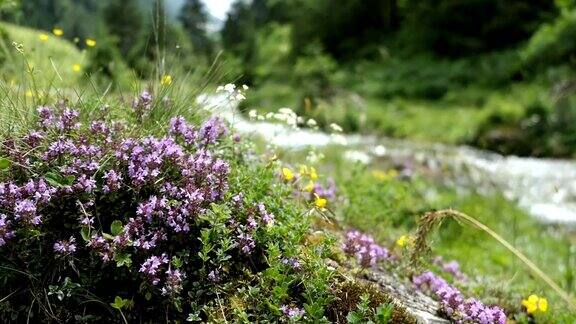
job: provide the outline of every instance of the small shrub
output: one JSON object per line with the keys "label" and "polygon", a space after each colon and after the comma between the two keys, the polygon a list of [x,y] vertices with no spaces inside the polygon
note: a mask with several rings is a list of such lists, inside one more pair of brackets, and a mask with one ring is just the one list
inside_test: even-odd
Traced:
{"label": "small shrub", "polygon": [[[126,123],[103,119],[82,124],[78,111],[61,104],[38,108],[37,126],[27,134],[7,136],[2,142],[0,164],[0,251],[0,294],[7,297],[0,310],[6,322],[38,321],[75,322],[118,321],[121,317],[127,322],[157,322],[167,320],[185,320],[218,321],[230,316],[243,321],[270,321],[323,318],[325,305],[330,301],[328,284],[331,273],[321,260],[329,251],[326,244],[302,245],[310,224],[297,205],[284,203],[293,195],[289,187],[277,182],[274,168],[251,161],[243,152],[242,144],[229,139],[227,126],[218,118],[211,118],[200,126],[191,124],[181,117],[173,117],[169,124],[151,132],[159,134],[130,137]],[[138,124],[148,114],[153,97],[145,92],[133,104],[133,114]]]}

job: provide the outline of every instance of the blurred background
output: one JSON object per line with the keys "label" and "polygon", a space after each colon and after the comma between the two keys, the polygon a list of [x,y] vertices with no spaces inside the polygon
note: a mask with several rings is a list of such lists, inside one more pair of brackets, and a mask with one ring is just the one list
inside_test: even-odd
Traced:
{"label": "blurred background", "polygon": [[[55,37],[67,39],[80,51],[87,47],[85,38],[96,40],[98,45],[89,53],[64,64],[67,72],[75,64],[81,65],[83,73],[102,72],[100,78],[114,80],[119,88],[128,74],[144,80],[154,74],[159,59],[173,62],[169,68],[185,74],[191,71],[209,71],[216,61],[223,67],[218,81],[244,83],[252,87],[252,93],[242,105],[244,111],[254,108],[264,111],[273,111],[285,106],[293,108],[299,115],[314,118],[322,128],[334,122],[342,126],[345,132],[367,133],[432,142],[467,144],[505,154],[545,157],[572,157],[576,149],[576,107],[573,94],[576,86],[574,75],[576,46],[576,2],[572,0],[445,0],[427,1],[405,0],[234,0],[123,0],[0,0],[0,17],[2,21],[0,36],[3,40],[2,77],[8,82],[20,72],[5,59],[12,51],[12,38],[27,39],[26,27],[43,30],[52,37],[54,27],[63,32]],[[70,57],[73,50],[60,43],[49,56],[56,60],[63,56]],[[27,42],[28,50],[46,55],[46,50]],[[10,38],[10,32],[19,36]]]}

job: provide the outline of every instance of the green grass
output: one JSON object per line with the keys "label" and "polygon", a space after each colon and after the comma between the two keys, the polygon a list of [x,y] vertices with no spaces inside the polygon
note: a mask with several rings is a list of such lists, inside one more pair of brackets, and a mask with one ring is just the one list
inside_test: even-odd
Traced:
{"label": "green grass", "polygon": [[[573,269],[576,265],[573,243],[576,237],[573,232],[561,226],[544,226],[497,193],[487,196],[472,193],[461,195],[452,190],[418,178],[407,181],[395,179],[384,181],[374,178],[369,170],[358,169],[350,175],[350,167],[345,165],[335,165],[342,194],[347,198],[347,204],[338,213],[345,224],[358,228],[373,235],[378,241],[392,246],[399,235],[415,233],[419,216],[429,210],[451,208],[467,213],[497,232],[519,249],[568,292],[575,293]],[[483,278],[465,288],[475,295],[482,296],[484,300],[505,306],[508,311],[519,312],[521,299],[535,293],[548,297],[552,307],[549,316],[556,319],[565,318],[566,323],[576,319],[563,302],[544,282],[532,276],[530,272],[516,257],[487,234],[469,226],[460,224],[453,220],[446,220],[432,237],[433,254],[459,261],[464,272],[472,278]]]}
{"label": "green grass", "polygon": [[[49,32],[40,32],[36,30],[1,22],[0,27],[5,29],[8,34],[8,42],[1,44],[4,50],[8,51],[9,55],[7,63],[2,68],[2,78],[7,82],[13,84],[21,84],[23,80],[28,80],[24,75],[32,73],[37,83],[35,86],[43,89],[49,86],[54,87],[70,87],[76,84],[82,76],[82,72],[73,72],[73,65],[78,64],[81,66],[85,63],[86,55],[85,51],[80,51],[75,45],[68,41],[55,36]],[[22,45],[22,53],[18,52],[13,46],[13,42]],[[48,34],[48,40],[44,41],[40,40],[40,33]],[[25,86],[24,91],[32,90],[33,85],[29,84]]]}

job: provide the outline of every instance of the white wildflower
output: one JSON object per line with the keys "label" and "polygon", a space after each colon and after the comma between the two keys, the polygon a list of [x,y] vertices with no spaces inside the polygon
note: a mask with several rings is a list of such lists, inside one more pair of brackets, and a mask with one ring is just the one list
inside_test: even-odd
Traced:
{"label": "white wildflower", "polygon": [[343,131],[342,127],[337,124],[333,123],[332,123],[328,126],[335,132],[341,132]]}

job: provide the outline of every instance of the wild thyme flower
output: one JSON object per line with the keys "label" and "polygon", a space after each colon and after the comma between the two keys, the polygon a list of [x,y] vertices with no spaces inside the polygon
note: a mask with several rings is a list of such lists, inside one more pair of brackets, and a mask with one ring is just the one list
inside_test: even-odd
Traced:
{"label": "wild thyme flower", "polygon": [[202,125],[199,131],[199,139],[204,145],[213,144],[215,143],[217,139],[227,134],[228,133],[228,129],[222,120],[218,117],[212,117]]}
{"label": "wild thyme flower", "polygon": [[242,253],[247,254],[251,254],[253,250],[255,247],[255,242],[253,238],[250,234],[241,232],[237,235],[236,242],[236,247],[239,248]]}
{"label": "wild thyme flower", "polygon": [[22,221],[29,224],[35,225],[39,225],[41,222],[41,216],[37,214],[37,208],[36,203],[29,199],[24,199],[16,202],[14,209],[14,219],[17,220]]}
{"label": "wild thyme flower", "polygon": [[161,291],[163,295],[174,295],[178,294],[182,291],[183,287],[183,281],[186,277],[185,273],[184,273],[178,269],[168,269],[166,272],[166,276],[165,283]]}
{"label": "wild thyme flower", "polygon": [[210,271],[208,275],[208,280],[214,283],[217,283],[221,281],[221,278],[220,273],[218,269],[217,269]]}
{"label": "wild thyme flower", "polygon": [[296,320],[300,319],[305,315],[305,311],[301,308],[284,305],[280,306],[280,310],[283,314],[285,316],[291,320]]}
{"label": "wild thyme flower", "polygon": [[389,256],[389,251],[385,248],[375,243],[373,238],[356,230],[352,230],[347,232],[342,248],[347,255],[355,257],[362,267],[371,267],[376,265],[378,261],[386,260]]}
{"label": "wild thyme flower", "polygon": [[71,236],[69,240],[62,240],[55,243],[53,247],[55,252],[61,254],[71,254],[75,252],[76,251],[75,238]]}
{"label": "wild thyme flower", "polygon": [[259,205],[258,203],[258,208],[262,221],[266,226],[270,226],[274,224],[274,220],[275,218],[273,214],[268,212],[265,207],[264,204],[260,203]]}
{"label": "wild thyme flower", "polygon": [[89,247],[100,255],[102,261],[107,262],[112,260],[113,256],[112,246],[103,236],[99,235],[93,235],[88,242],[87,245]]}
{"label": "wild thyme flower", "polygon": [[457,322],[475,323],[484,324],[506,324],[506,316],[503,310],[496,306],[487,306],[476,299],[472,298],[465,299],[460,291],[449,284],[443,279],[430,271],[426,271],[420,275],[413,278],[414,285],[420,290],[433,295],[439,302],[442,309],[449,317]]}
{"label": "wild thyme flower", "polygon": [[146,90],[141,93],[139,97],[134,100],[132,106],[137,117],[140,119],[145,115],[148,113],[151,108],[151,106],[153,98],[151,94],[147,91]]}
{"label": "wild thyme flower", "polygon": [[122,175],[118,173],[114,170],[110,170],[104,173],[103,179],[105,179],[105,183],[102,187],[103,192],[106,193],[120,189],[122,181]]}
{"label": "wild thyme flower", "polygon": [[301,270],[302,265],[301,265],[300,261],[296,258],[283,258],[281,261],[282,264],[289,266],[293,269],[296,270]]}
{"label": "wild thyme flower", "polygon": [[14,231],[11,228],[11,220],[7,219],[7,215],[3,214],[0,214],[0,246],[6,245],[6,241],[14,237],[15,235]]}
{"label": "wild thyme flower", "polygon": [[152,256],[145,260],[145,262],[140,266],[139,272],[143,273],[150,281],[153,285],[157,285],[160,281],[159,274],[159,269],[162,265],[167,264],[169,260],[165,252],[160,256]]}

